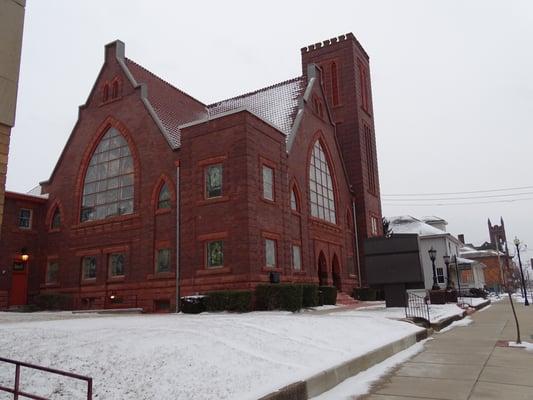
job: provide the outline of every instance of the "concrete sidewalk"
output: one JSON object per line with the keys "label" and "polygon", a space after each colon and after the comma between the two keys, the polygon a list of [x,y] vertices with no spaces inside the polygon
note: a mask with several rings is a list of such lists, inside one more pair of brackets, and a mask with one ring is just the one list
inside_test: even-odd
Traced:
{"label": "concrete sidewalk", "polygon": [[[434,339],[427,342],[423,351],[377,383],[371,393],[361,398],[369,400],[413,400],[436,399],[459,400],[529,400],[533,399],[533,353],[519,348],[500,347],[499,340],[516,341],[516,328],[509,301],[506,299],[492,305],[487,309],[472,315],[473,323],[465,327],[457,327],[447,332],[434,334]],[[528,307],[515,303],[520,323],[522,341],[533,342],[533,306]]]}

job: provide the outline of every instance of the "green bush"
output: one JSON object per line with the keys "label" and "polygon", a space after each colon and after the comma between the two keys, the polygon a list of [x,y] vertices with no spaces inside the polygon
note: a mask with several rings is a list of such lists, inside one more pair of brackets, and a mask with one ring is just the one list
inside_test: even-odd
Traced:
{"label": "green bush", "polygon": [[304,308],[309,307],[314,307],[319,305],[319,290],[317,285],[316,285],[304,284],[306,285],[302,285],[302,305]]}
{"label": "green bush", "polygon": [[219,311],[242,312],[247,312],[251,310],[252,300],[252,292],[248,291],[218,291],[216,292],[211,292],[207,294],[206,303],[206,310],[213,312]]}
{"label": "green bush", "polygon": [[378,297],[378,293],[377,289],[371,288],[355,288],[354,291],[353,297],[356,299],[363,301],[376,301]]}
{"label": "green bush", "polygon": [[72,308],[72,298],[70,295],[61,293],[42,293],[33,297],[32,304],[36,309],[41,310],[66,310]]}
{"label": "green bush", "polygon": [[181,306],[180,308],[183,313],[192,314],[197,314],[206,311],[206,305],[205,307],[206,300],[206,296],[186,296],[181,298]]}
{"label": "green bush", "polygon": [[323,297],[323,304],[326,305],[336,305],[337,291],[336,287],[332,286],[320,286],[319,289],[322,293]]}
{"label": "green bush", "polygon": [[255,293],[257,310],[278,310],[297,311],[302,308],[303,294],[303,290],[302,285],[288,284],[261,284],[256,287]]}

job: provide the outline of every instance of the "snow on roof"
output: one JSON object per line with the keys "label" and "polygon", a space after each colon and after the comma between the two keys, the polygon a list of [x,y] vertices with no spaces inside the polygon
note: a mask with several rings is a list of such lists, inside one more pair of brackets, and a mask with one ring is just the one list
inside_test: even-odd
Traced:
{"label": "snow on roof", "polygon": [[389,222],[389,226],[393,233],[415,233],[422,237],[422,236],[441,235],[447,233],[430,225],[418,219],[408,215],[404,216],[397,216],[388,218]]}
{"label": "snow on roof", "polygon": [[[495,250],[490,249],[486,250],[479,250],[467,245],[463,246],[460,250],[460,254],[469,258],[480,257],[486,257],[497,256],[498,252]],[[499,251],[500,256],[504,256],[505,254],[506,253],[500,252]]]}
{"label": "snow on roof", "polygon": [[299,99],[304,93],[306,85],[304,77],[298,77],[252,92],[236,97],[218,102],[207,106],[210,116],[214,116],[234,110],[244,108],[273,125],[276,128],[289,137],[298,108],[298,103]]}
{"label": "snow on roof", "polygon": [[145,68],[130,59],[125,58],[125,64],[137,82],[146,84],[148,100],[153,108],[163,127],[165,136],[173,148],[179,148],[181,140],[179,125],[194,120],[207,117],[208,112],[204,104],[160,78]]}
{"label": "snow on roof", "polygon": [[438,222],[443,223],[447,225],[447,221],[442,218],[435,216],[424,216],[420,218],[420,220],[427,223],[428,222]]}
{"label": "snow on roof", "polygon": [[469,264],[469,265],[477,263],[476,261],[460,257],[457,257],[457,260],[459,264]]}

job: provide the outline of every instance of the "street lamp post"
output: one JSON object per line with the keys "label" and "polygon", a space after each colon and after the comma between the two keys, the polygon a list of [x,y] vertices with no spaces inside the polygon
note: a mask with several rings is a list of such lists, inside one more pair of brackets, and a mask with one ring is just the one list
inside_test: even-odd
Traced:
{"label": "street lamp post", "polygon": [[515,237],[514,242],[515,246],[516,246],[519,263],[520,271],[521,275],[522,287],[524,293],[525,299],[524,306],[529,306],[528,298],[527,293],[525,286],[525,282],[524,277],[521,260],[519,247],[521,242],[520,241],[517,237]]}
{"label": "street lamp post", "polygon": [[443,256],[444,262],[446,266],[446,285],[447,283],[446,289],[449,290],[451,289],[450,275],[449,272],[450,256],[447,254]]}
{"label": "street lamp post", "polygon": [[435,263],[436,255],[437,252],[432,246],[428,252],[432,263],[433,279],[433,283],[432,290],[439,290],[440,288],[437,282],[436,271]]}

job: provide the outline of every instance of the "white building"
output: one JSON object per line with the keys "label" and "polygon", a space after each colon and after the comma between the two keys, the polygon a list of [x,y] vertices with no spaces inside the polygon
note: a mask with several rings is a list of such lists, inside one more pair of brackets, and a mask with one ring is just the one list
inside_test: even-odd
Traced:
{"label": "white building", "polygon": [[[456,255],[459,266],[459,272],[461,284],[461,288],[483,288],[485,282],[483,272],[483,264],[476,261],[460,257],[460,250],[465,245],[455,237],[446,231],[447,222],[441,218],[432,216],[419,219],[407,215],[392,217],[388,219],[390,223],[389,227],[393,233],[415,233],[419,235],[420,251],[420,257],[423,269],[425,289],[431,289],[433,285],[433,273],[432,262],[428,251],[432,248],[436,250],[435,267],[437,283],[440,288],[446,288],[448,279],[446,267],[444,260],[445,255],[450,256],[450,261]],[[450,278],[450,283],[457,288],[456,281],[457,272],[454,265],[451,262],[449,266]]]}

